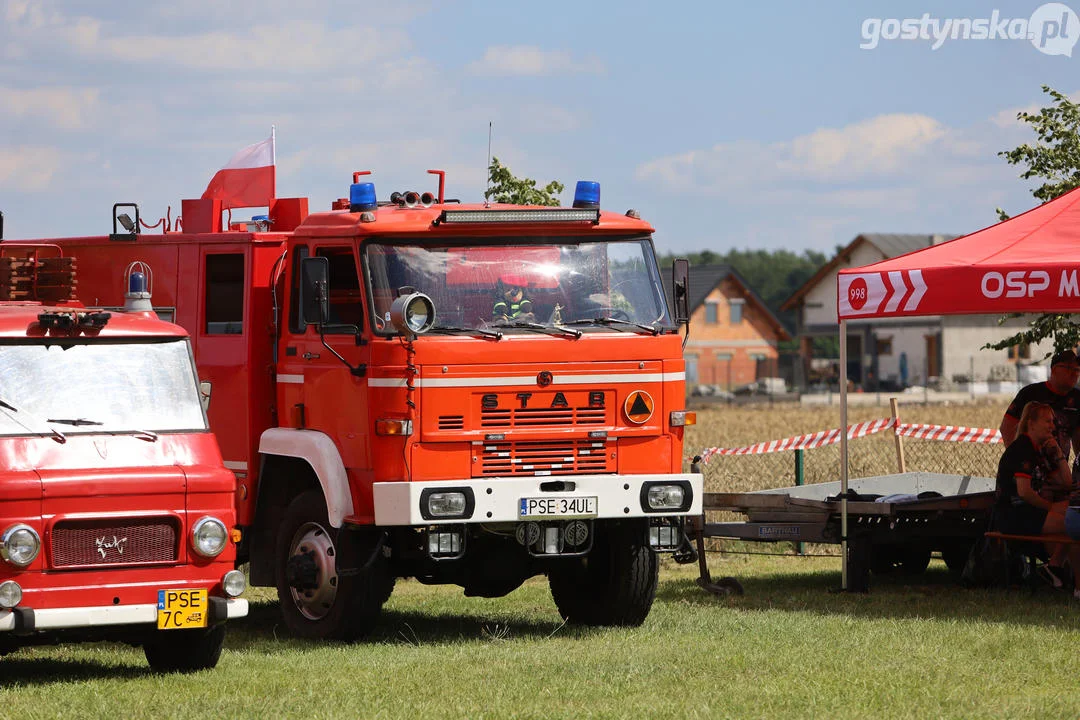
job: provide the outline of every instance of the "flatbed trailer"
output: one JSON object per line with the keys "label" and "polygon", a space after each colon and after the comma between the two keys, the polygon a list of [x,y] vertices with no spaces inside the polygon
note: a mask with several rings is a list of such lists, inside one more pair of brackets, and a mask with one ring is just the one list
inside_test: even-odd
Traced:
{"label": "flatbed trailer", "polygon": [[[951,572],[960,573],[973,542],[985,531],[994,499],[994,478],[922,472],[918,471],[850,480],[847,507],[848,518],[849,590],[867,590],[870,573],[881,574],[896,572],[915,574],[925,570],[934,551],[940,552]],[[840,544],[842,540],[842,506],[839,481],[740,493],[704,493],[703,506],[706,511],[728,511],[746,515],[746,521],[704,522],[698,533],[699,551],[704,550],[704,537],[725,538],[761,542],[806,542]],[[711,581],[701,552],[702,585],[707,586]]]}

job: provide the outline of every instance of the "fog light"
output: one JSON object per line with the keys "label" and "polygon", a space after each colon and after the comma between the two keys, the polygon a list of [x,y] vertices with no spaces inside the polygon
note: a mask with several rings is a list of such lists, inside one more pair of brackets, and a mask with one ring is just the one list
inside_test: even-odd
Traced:
{"label": "fog light", "polygon": [[545,554],[559,554],[562,550],[562,537],[559,527],[549,526],[544,528],[544,550]]}
{"label": "fog light", "polygon": [[681,486],[673,485],[654,485],[648,489],[647,501],[650,509],[657,510],[676,510],[682,507],[684,499],[684,490]]}
{"label": "fog light", "polygon": [[676,547],[680,544],[679,530],[676,526],[666,525],[652,526],[649,530],[649,542],[651,547],[658,549],[672,549]]}
{"label": "fog light", "polygon": [[449,530],[442,526],[428,528],[428,552],[431,557],[444,559],[458,557],[463,553],[463,532],[459,529]]}
{"label": "fog light", "polygon": [[206,558],[217,557],[225,548],[229,534],[224,524],[218,519],[211,516],[205,516],[196,521],[192,528],[192,546],[196,553]]}
{"label": "fog light", "polygon": [[17,606],[22,600],[22,590],[19,584],[11,579],[0,584],[0,608],[5,609],[11,609]]}
{"label": "fog light", "polygon": [[467,506],[466,497],[463,492],[433,492],[428,497],[428,513],[434,517],[459,517],[464,515]]}
{"label": "fog light", "polygon": [[37,556],[40,549],[40,540],[36,531],[30,526],[23,524],[18,524],[7,528],[0,539],[0,553],[5,561],[17,567],[24,568],[31,564]]}
{"label": "fog light", "polygon": [[241,571],[237,570],[233,570],[226,573],[222,580],[222,588],[226,595],[234,598],[239,596],[247,589],[247,580],[245,574]]}

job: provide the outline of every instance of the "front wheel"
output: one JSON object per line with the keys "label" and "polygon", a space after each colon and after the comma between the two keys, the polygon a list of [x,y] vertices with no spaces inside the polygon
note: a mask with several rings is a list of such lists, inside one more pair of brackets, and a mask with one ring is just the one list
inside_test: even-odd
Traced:
{"label": "front wheel", "polygon": [[380,553],[367,567],[340,574],[338,566],[340,549],[337,545],[338,532],[328,522],[325,502],[320,491],[308,491],[296,497],[288,507],[279,530],[275,572],[277,590],[285,624],[294,635],[309,639],[329,639],[354,640],[370,631],[393,587],[393,579],[388,573],[385,560]]}
{"label": "front wheel", "polygon": [[207,628],[176,630],[159,630],[143,643],[144,654],[152,670],[163,673],[176,672],[192,672],[215,667],[220,657],[225,635],[224,624]]}
{"label": "front wheel", "polygon": [[643,623],[651,609],[658,583],[658,560],[656,555],[645,543],[645,527],[638,523],[599,528],[592,550],[585,557],[562,560],[549,571],[549,579],[552,596],[562,617],[571,623],[593,626],[637,626]]}

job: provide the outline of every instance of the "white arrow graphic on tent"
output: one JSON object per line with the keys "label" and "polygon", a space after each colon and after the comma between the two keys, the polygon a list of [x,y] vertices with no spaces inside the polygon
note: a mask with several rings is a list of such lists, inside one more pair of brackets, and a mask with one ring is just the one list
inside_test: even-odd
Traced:
{"label": "white arrow graphic on tent", "polygon": [[908,274],[913,286],[914,290],[904,307],[905,311],[910,312],[916,310],[927,289],[927,287],[923,279],[921,270],[910,270]]}
{"label": "white arrow graphic on tent", "polygon": [[888,274],[888,279],[891,286],[891,293],[883,310],[884,313],[894,313],[908,292],[908,288],[904,281],[902,272],[898,271],[890,271]]}

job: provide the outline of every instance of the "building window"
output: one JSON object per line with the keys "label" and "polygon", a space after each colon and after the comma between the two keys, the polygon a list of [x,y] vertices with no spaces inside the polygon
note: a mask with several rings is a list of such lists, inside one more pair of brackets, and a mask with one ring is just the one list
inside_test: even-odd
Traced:
{"label": "building window", "polygon": [[743,315],[743,306],[746,302],[742,299],[730,299],[730,324],[735,325],[741,323]]}
{"label": "building window", "polygon": [[718,306],[716,302],[707,302],[705,306],[706,312],[706,324],[718,324]]}
{"label": "building window", "polygon": [[1021,343],[1020,345],[1008,347],[1008,358],[1012,360],[1026,360],[1031,358],[1031,348],[1029,343]]}
{"label": "building window", "polygon": [[244,257],[242,253],[207,255],[205,259],[205,334],[243,334],[244,271]]}
{"label": "building window", "polygon": [[714,355],[718,361],[723,361],[730,362],[733,357],[732,353],[728,352],[718,352]]}
{"label": "building window", "polygon": [[876,351],[878,356],[889,356],[893,354],[892,343],[892,337],[876,337]]}

